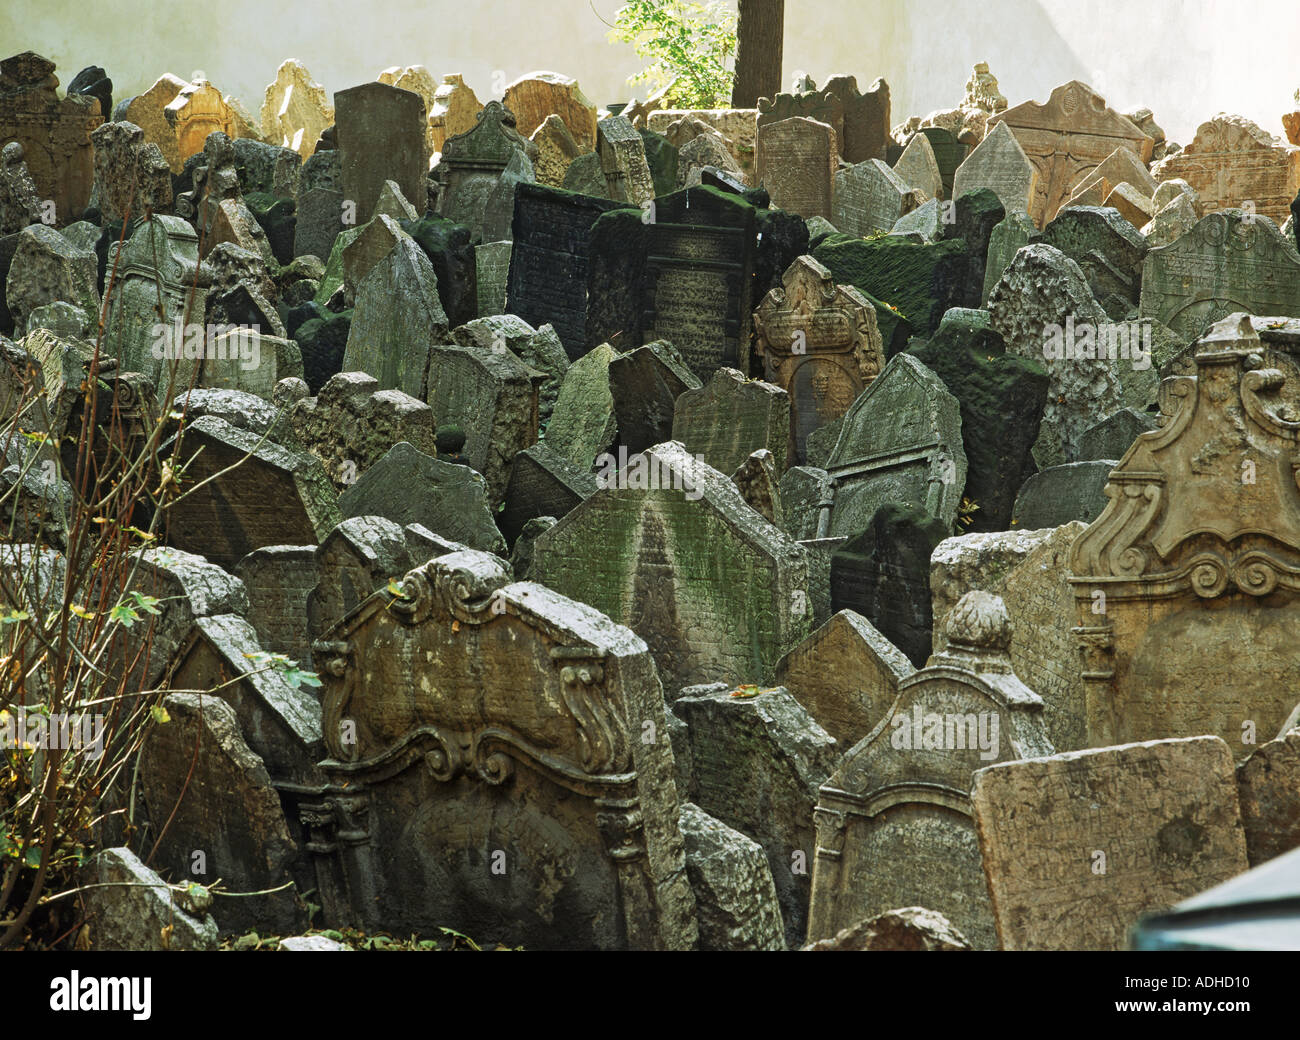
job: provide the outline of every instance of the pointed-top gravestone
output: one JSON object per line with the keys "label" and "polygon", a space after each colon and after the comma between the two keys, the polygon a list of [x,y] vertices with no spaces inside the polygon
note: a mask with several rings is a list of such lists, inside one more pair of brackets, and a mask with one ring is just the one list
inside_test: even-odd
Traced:
{"label": "pointed-top gravestone", "polygon": [[859,165],[837,171],[834,178],[834,198],[830,220],[838,230],[847,234],[864,236],[877,232],[891,230],[899,218],[914,208],[918,201],[917,193],[881,160],[871,159]]}
{"label": "pointed-top gravestone", "polygon": [[1103,198],[1116,186],[1126,182],[1136,187],[1150,199],[1157,191],[1158,183],[1136,153],[1128,147],[1119,146],[1096,167],[1087,173],[1071,190],[1071,199],[1068,205],[1075,205],[1074,198],[1096,187]]}
{"label": "pointed-top gravestone", "polygon": [[933,148],[925,134],[916,134],[912,138],[893,167],[893,171],[909,188],[922,190],[929,199],[938,199],[942,194],[942,178]]}
{"label": "pointed-top gravestone", "polygon": [[851,536],[864,530],[881,504],[903,504],[918,507],[950,527],[955,522],[966,478],[967,461],[962,444],[960,405],[934,373],[914,357],[897,355],[846,412],[837,442],[824,468],[837,483],[829,534]]}
{"label": "pointed-top gravestone", "polygon": [[[479,112],[476,125],[465,133],[447,139],[435,175],[439,181],[438,214],[476,229],[481,241],[489,202],[516,153],[523,152],[526,161],[528,143],[514,128],[514,115],[499,102],[491,101]],[[531,161],[527,173],[532,176]]]}
{"label": "pointed-top gravestone", "polygon": [[1037,172],[1006,123],[998,123],[971,153],[957,170],[954,179],[954,198],[983,187],[993,190],[1007,212],[1029,212],[1035,193]]}
{"label": "pointed-top gravestone", "polygon": [[428,195],[425,182],[428,171],[424,103],[418,94],[379,82],[371,82],[335,93],[336,133],[341,163],[341,187],[345,200],[354,202],[357,225],[368,221],[387,180],[394,180],[419,214],[425,211]]}
{"label": "pointed-top gravestone", "polygon": [[778,476],[785,471],[790,423],[790,404],[788,395],[779,387],[761,380],[747,380],[739,370],[724,367],[717,370],[710,381],[701,388],[685,390],[676,400],[671,439],[681,442],[689,453],[700,457],[715,469],[725,473],[734,472],[754,450],[770,450]]}
{"label": "pointed-top gravestone", "polygon": [[990,134],[997,123],[1006,122],[1038,174],[1029,214],[1040,228],[1045,226],[1069,197],[1074,185],[1120,146],[1129,147],[1143,163],[1150,159],[1153,141],[1130,120],[1107,106],[1104,99],[1086,84],[1076,80],[1054,88],[1046,104],[1029,101],[989,117]]}

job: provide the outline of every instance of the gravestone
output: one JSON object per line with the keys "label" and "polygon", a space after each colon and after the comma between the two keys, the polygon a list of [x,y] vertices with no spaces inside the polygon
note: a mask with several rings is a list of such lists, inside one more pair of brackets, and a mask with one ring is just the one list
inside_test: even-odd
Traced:
{"label": "gravestone", "polygon": [[833,127],[825,123],[803,117],[792,117],[760,126],[757,136],[757,181],[768,191],[773,206],[806,218],[821,216],[834,221],[832,203],[836,158],[836,136]]}
{"label": "gravestone", "polygon": [[756,127],[757,109],[661,109],[650,112],[646,118],[646,129],[663,134],[679,149],[689,137],[683,138],[677,130],[698,120],[718,132],[727,143],[734,159],[748,180],[752,182],[756,155]]}
{"label": "gravestone", "polygon": [[121,100],[112,115],[112,120],[116,122],[130,122],[144,129],[146,141],[157,145],[173,174],[178,175],[182,173],[184,162],[179,153],[175,131],[164,115],[164,111],[186,85],[185,81],[167,72],[153,83],[149,89],[142,94]]}
{"label": "gravestone", "polygon": [[432,135],[428,117],[433,111],[438,85],[425,66],[417,64],[410,66],[395,66],[382,70],[376,78],[379,82],[415,93],[421,98],[424,106],[424,125],[427,144],[430,153],[434,151]]}
{"label": "gravestone", "polygon": [[[190,422],[183,435],[178,462],[185,465],[186,496],[175,501],[167,513],[167,541],[178,548],[201,553],[212,562],[228,569],[253,550],[269,545],[315,545],[339,520],[334,494],[319,460],[310,455],[299,455],[210,415]],[[175,437],[162,446],[164,455],[177,447]]]}
{"label": "gravestone", "polygon": [[893,167],[893,171],[908,188],[922,191],[928,200],[938,200],[943,193],[943,181],[933,149],[927,137],[922,134],[917,134],[912,137]]}
{"label": "gravestone", "polygon": [[603,172],[599,154],[594,151],[575,157],[567,168],[562,183],[558,186],[566,191],[586,196],[604,198],[608,192],[608,186]]}
{"label": "gravestone", "polygon": [[677,167],[674,182],[675,188],[690,187],[702,183],[706,175],[715,176],[714,171],[720,171],[738,184],[744,185],[744,176],[721,137],[711,133],[702,133],[685,143],[676,153]]}
{"label": "gravestone", "polygon": [[617,423],[609,380],[609,367],[619,354],[609,344],[602,344],[574,361],[566,372],[560,387],[546,435],[546,445],[580,470],[589,471],[598,457],[614,446],[617,435]]}
{"label": "gravestone", "polygon": [[1012,630],[1003,602],[986,593],[969,592],[948,617],[948,649],[932,656],[926,666],[899,682],[898,697],[874,730],[850,749],[820,791],[815,814],[817,841],[809,916],[809,940],[827,938],[863,919],[899,906],[925,906],[944,914],[975,949],[996,949],[995,917],[984,881],[969,791],[973,772],[987,765],[1053,753],[1042,726],[1042,700],[1014,674],[1007,651]]}
{"label": "gravestone", "polygon": [[577,361],[587,350],[586,322],[589,245],[592,226],[600,215],[618,205],[611,200],[593,198],[532,184],[522,184],[517,188],[512,233],[512,245],[506,295],[508,309],[535,327],[549,322],[555,329],[571,360]]}
{"label": "gravestone", "polygon": [[1290,213],[1291,202],[1300,192],[1300,147],[1278,140],[1249,119],[1239,116],[1220,114],[1200,125],[1193,141],[1178,153],[1163,160],[1153,168],[1152,174],[1157,181],[1178,178],[1187,181],[1199,196],[1204,211],[1252,208],[1248,211],[1267,217],[1278,225],[1284,223]]}
{"label": "gravestone", "polygon": [[264,139],[295,151],[305,160],[312,156],[322,131],[334,124],[334,109],[324,88],[313,80],[308,70],[297,59],[287,59],[278,68],[275,81],[267,86],[260,112],[260,128]]}
{"label": "gravestone", "polygon": [[77,879],[85,889],[84,903],[86,923],[98,937],[96,948],[107,951],[205,951],[218,949],[219,933],[211,914],[189,911],[182,906],[180,896],[155,872],[147,867],[132,850],[124,846],[100,851],[81,869]]}
{"label": "gravestone", "polygon": [[[474,127],[465,133],[447,139],[435,174],[440,186],[438,197],[438,215],[468,226],[476,232],[477,240],[500,240],[501,234],[486,235],[484,229],[489,222],[489,210],[496,211],[493,220],[500,224],[509,208],[493,198],[514,160],[516,164],[510,176],[517,180],[532,180],[532,165],[526,154],[528,142],[515,131],[513,114],[498,102],[492,100],[479,113]],[[525,153],[521,162],[515,158],[518,153]]]}
{"label": "gravestone", "polygon": [[559,115],[552,113],[531,133],[530,140],[537,146],[539,154],[535,167],[536,182],[552,188],[562,188],[569,165],[581,155],[587,154],[574,138],[567,126]]}
{"label": "gravestone", "polygon": [[428,114],[429,139],[434,151],[441,153],[447,139],[465,133],[474,127],[477,115],[483,107],[472,89],[466,84],[460,74],[450,74],[444,76],[434,95],[434,103]]}
{"label": "gravestone", "polygon": [[671,713],[686,724],[685,747],[693,769],[682,796],[761,845],[775,886],[788,948],[799,948],[807,932],[809,889],[809,858],[814,846],[813,814],[818,788],[834,767],[838,745],[785,689],[718,685],[688,687],[672,698]]}
{"label": "gravestone", "polygon": [[988,121],[991,135],[998,123],[1006,123],[1038,174],[1029,215],[1039,227],[1045,227],[1070,196],[1072,187],[1110,155],[1118,147],[1128,147],[1142,163],[1150,161],[1153,141],[1130,120],[1107,106],[1104,99],[1085,83],[1075,80],[1054,88],[1046,104],[1029,101],[991,116]]}
{"label": "gravestone", "polygon": [[[1198,219],[1195,206],[1190,195],[1180,193],[1177,197],[1162,208],[1140,229],[1149,247],[1154,248],[1171,244],[1194,228]],[[1294,241],[1294,236],[1288,237],[1284,232],[1283,237],[1289,241]]]}
{"label": "gravestone", "polygon": [[428,204],[425,183],[428,170],[424,103],[418,94],[378,82],[369,82],[338,92],[334,95],[336,114],[335,129],[340,159],[340,187],[346,200],[355,204],[355,218],[358,225],[367,223],[386,180],[393,180],[421,215]]}
{"label": "gravestone", "polygon": [[453,540],[469,548],[505,555],[505,545],[495,525],[489,506],[487,485],[482,475],[465,466],[444,462],[405,441],[398,441],[363,472],[339,497],[339,509],[344,518],[381,517],[401,526],[418,524],[439,535]]}
{"label": "gravestone", "polygon": [[207,356],[203,361],[197,386],[243,391],[269,401],[277,383],[286,378],[302,378],[303,370],[301,352],[295,341],[279,336],[260,334],[245,324],[213,336],[207,349]]}
{"label": "gravestone", "polygon": [[986,259],[985,279],[980,298],[981,306],[987,308],[990,294],[1019,250],[1028,244],[1037,233],[1037,229],[1027,214],[1009,212],[995,227],[990,236]]}
{"label": "gravestone", "polygon": [[35,309],[60,300],[79,306],[89,315],[98,315],[100,300],[97,285],[97,261],[93,251],[80,248],[51,226],[39,222],[25,228],[17,235],[18,241],[6,281],[6,304],[14,322],[16,335],[25,335],[28,318]]}
{"label": "gravestone", "polygon": [[1092,522],[1100,515],[1108,500],[1104,490],[1117,461],[1104,459],[1068,463],[1046,468],[1028,478],[1017,493],[1011,525],[1026,530],[1053,528],[1075,521]]}
{"label": "gravestone", "polygon": [[90,199],[94,173],[94,159],[90,133],[111,115],[100,111],[97,98],[75,93],[59,99],[56,89],[59,82],[54,63],[28,50],[0,61],[0,143],[18,142],[41,199],[54,202],[53,219],[62,226],[78,219]]}
{"label": "gravestone", "polygon": [[205,79],[197,78],[193,82],[185,84],[163,111],[163,115],[175,134],[179,158],[182,163],[191,156],[204,151],[207,138],[211,133],[220,132],[232,139],[243,136],[241,117],[219,90]]}
{"label": "gravestone", "polygon": [[103,67],[92,65],[82,69],[72,78],[67,87],[67,93],[96,98],[100,104],[100,114],[106,120],[112,119],[113,105],[112,96],[113,84]]}
{"label": "gravestone", "polygon": [[12,141],[4,145],[0,157],[0,235],[10,236],[41,220],[41,201],[24,159],[23,145],[16,141]]}
{"label": "gravestone", "polygon": [[129,123],[103,123],[90,135],[95,154],[95,192],[103,218],[108,221],[121,221],[129,216],[136,220],[144,218],[149,211],[165,212],[172,204],[171,176],[165,160],[156,145],[145,142],[143,130]]}
{"label": "gravestone", "polygon": [[574,79],[556,72],[532,72],[515,80],[505,88],[502,104],[516,116],[518,132],[529,138],[552,114],[559,117],[583,152],[595,150],[597,138],[597,108],[587,99]]}
{"label": "gravestone", "polygon": [[970,149],[949,130],[936,126],[924,126],[917,131],[927,138],[935,157],[940,173],[943,189],[943,199],[948,200],[955,200],[954,188],[956,171],[968,156]]}
{"label": "gravestone", "polygon": [[512,254],[512,242],[506,241],[482,243],[474,247],[477,281],[477,316],[505,314],[508,278]]}
{"label": "gravestone", "polygon": [[1142,914],[1160,910],[1246,871],[1247,864],[1231,754],[1223,742],[1213,736],[1090,749],[1022,762],[1003,762],[976,772],[971,798],[1002,950],[1119,950],[1127,948],[1130,928]]}
{"label": "gravestone", "polygon": [[[320,857],[322,879],[337,870],[348,884],[323,888],[327,915],[366,927],[432,934],[440,926],[537,949],[687,949],[697,940],[693,898],[686,873],[669,741],[642,742],[643,721],[667,736],[661,689],[644,642],[596,611],[531,582],[510,584],[504,564],[484,554],[464,550],[435,559],[407,575],[399,596],[382,590],[350,615],[320,645],[327,652],[323,700],[330,781],[365,808],[366,843]],[[334,822],[302,806],[309,841],[334,833]],[[389,760],[409,743],[417,751],[408,768],[395,768]],[[368,892],[380,885],[392,901],[380,908]],[[344,742],[340,722],[355,722],[356,742]],[[409,691],[399,704],[390,701],[396,687]]]}
{"label": "gravestone", "polygon": [[833,183],[833,201],[830,218],[835,227],[845,234],[864,237],[877,232],[889,232],[899,219],[923,201],[898,174],[879,159],[871,159],[859,165],[844,168],[835,173]]}
{"label": "gravestone", "polygon": [[[1174,376],[1161,385],[1162,428],[1140,436],[1111,475],[1106,509],[1075,542],[1070,563],[1087,695],[1091,745],[1216,733],[1238,748],[1247,720],[1263,734],[1272,734],[1292,710],[1299,664],[1287,631],[1297,610],[1289,572],[1300,545],[1290,460],[1299,427],[1276,393],[1287,377],[1277,369],[1256,368],[1262,340],[1243,313],[1217,323],[1195,354],[1196,376]],[[1262,666],[1271,679],[1264,685],[1255,678]]]}
{"label": "gravestone", "polygon": [[846,413],[839,437],[825,468],[835,483],[835,502],[831,516],[829,535],[853,536],[864,530],[882,504],[911,505],[928,513],[950,528],[955,521],[966,479],[967,461],[962,444],[960,406],[937,376],[916,359],[906,354],[896,356],[862,393]]}
{"label": "gravestone", "polygon": [[247,591],[249,603],[246,617],[255,630],[260,644],[267,652],[284,654],[302,667],[311,667],[310,641],[307,624],[307,599],[320,580],[314,546],[268,546],[253,551],[235,564],[234,573]]}
{"label": "gravestone", "polygon": [[1211,324],[1236,311],[1273,315],[1300,316],[1300,258],[1271,221],[1256,219],[1238,209],[1222,213],[1207,213],[1193,229],[1170,245],[1150,250],[1143,261],[1140,316],[1153,317],[1188,341],[1196,338]]}
{"label": "gravestone", "polygon": [[437,292],[450,327],[454,328],[477,317],[477,274],[471,228],[429,213],[417,221],[400,221],[401,228],[412,236],[427,256],[437,277]]}
{"label": "gravestone", "polygon": [[1146,166],[1130,148],[1121,145],[1096,167],[1082,177],[1071,190],[1071,197],[1067,205],[1085,204],[1081,200],[1098,196],[1105,200],[1118,185],[1127,183],[1150,201],[1157,190],[1158,183]]}
{"label": "gravestone", "polygon": [[498,527],[508,543],[513,547],[529,522],[540,517],[560,519],[597,490],[597,479],[589,472],[573,465],[543,442],[534,445],[516,454],[512,463],[509,481],[504,498],[504,507],[497,517]]}
{"label": "gravestone", "polygon": [[630,454],[636,454],[671,439],[676,400],[684,391],[700,389],[701,385],[669,343],[657,341],[613,357],[608,368],[609,387],[621,446]]}
{"label": "gravestone", "polygon": [[1139,412],[1132,408],[1122,408],[1091,427],[1080,437],[1078,455],[1081,461],[1097,459],[1122,459],[1139,435],[1157,428],[1155,417],[1146,412]]}
{"label": "gravestone", "polygon": [[945,619],[966,593],[977,589],[1000,597],[1016,620],[1009,651],[1014,672],[1035,690],[1044,702],[1043,724],[1055,749],[1072,752],[1088,746],[1085,689],[1078,665],[1078,654],[1071,628],[1073,617],[1073,592],[1067,578],[1070,549],[1086,525],[1075,521],[1061,527],[1034,531],[1020,530],[964,535],[946,539],[936,546],[930,558],[929,582],[934,623],[932,652],[939,653],[946,645]]}
{"label": "gravestone", "polygon": [[1300,846],[1300,748],[1300,727],[1290,728],[1285,723],[1276,738],[1260,745],[1236,770],[1238,791],[1248,859],[1252,868]]}
{"label": "gravestone", "polygon": [[[680,445],[670,441],[624,461],[619,473],[603,466],[602,487],[535,540],[533,574],[537,581],[611,612],[646,639],[666,680],[672,688],[707,681],[752,681],[770,674],[778,658],[808,632],[807,553],[748,506],[728,477],[689,456]],[[593,566],[591,553],[599,545],[600,566]],[[708,545],[708,554],[693,548]]]}
{"label": "gravestone", "polygon": [[851,610],[842,610],[834,615],[779,661],[775,678],[843,748],[850,748],[874,729],[897,698],[899,683],[916,671],[904,654],[863,617]]}
{"label": "gravestone", "polygon": [[329,649],[316,646],[320,637],[375,592],[406,573],[411,565],[409,543],[401,526],[381,516],[361,514],[344,519],[322,540],[315,553],[319,581],[308,595],[306,616],[313,647],[314,662],[318,670]]}
{"label": "gravestone", "polygon": [[1102,208],[1078,206],[1062,210],[1037,239],[1059,250],[1079,265],[1096,299],[1101,300],[1109,293],[1116,293],[1131,305],[1139,302],[1143,262],[1149,246],[1141,234],[1112,208]]}
{"label": "gravestone", "polygon": [[899,218],[890,230],[890,235],[907,236],[918,242],[929,243],[940,241],[943,237],[943,212],[937,199],[931,199],[915,209]]}
{"label": "gravestone", "polygon": [[437,280],[431,263],[415,241],[404,235],[380,262],[376,263],[360,284],[343,360],[343,371],[365,371],[379,380],[381,389],[398,389],[416,399],[426,399],[431,350],[448,339],[448,322],[437,293]]}
{"label": "gravestone", "polygon": [[791,463],[804,462],[807,437],[815,430],[843,416],[866,387],[878,376],[884,365],[883,347],[874,308],[854,287],[835,284],[828,269],[811,256],[801,256],[785,271],[782,287],[771,290],[759,305],[754,317],[756,353],[763,359],[765,379],[790,394],[790,435],[786,457]]}
{"label": "gravestone", "polygon": [[1028,213],[1036,192],[1037,172],[1006,123],[995,124],[992,130],[975,148],[956,171],[953,183],[954,199],[979,188],[988,188],[996,193],[1007,213]]}
{"label": "gravestone", "polygon": [[427,400],[440,426],[455,424],[465,432],[466,439],[462,452],[465,463],[483,475],[487,482],[490,503],[495,507],[503,500],[513,455],[537,442],[538,433],[538,389],[531,376],[532,371],[506,349],[483,351],[478,349],[447,345],[430,347]]}
{"label": "gravestone", "polygon": [[1010,525],[1015,494],[1034,469],[1031,451],[1037,437],[1047,393],[1048,377],[1040,362],[1008,354],[1000,335],[992,330],[988,311],[952,308],[944,316],[939,328],[929,341],[912,346],[907,352],[929,368],[959,402],[963,448],[967,459],[967,475],[962,495],[978,507],[968,523],[971,531],[1004,530]]}
{"label": "gravestone", "polygon": [[677,396],[670,438],[683,444],[685,450],[722,473],[734,472],[752,452],[762,449],[770,450],[777,475],[785,472],[790,422],[790,402],[788,394],[779,387],[760,380],[749,380],[738,370],[724,367],[717,370],[708,383],[697,389],[687,389]]}

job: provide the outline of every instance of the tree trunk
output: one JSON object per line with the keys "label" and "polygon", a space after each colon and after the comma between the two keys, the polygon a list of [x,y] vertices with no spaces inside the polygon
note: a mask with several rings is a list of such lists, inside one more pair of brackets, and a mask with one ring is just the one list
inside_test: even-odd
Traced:
{"label": "tree trunk", "polygon": [[784,0],[738,0],[737,52],[732,100],[732,108],[755,108],[760,97],[774,97],[782,88]]}

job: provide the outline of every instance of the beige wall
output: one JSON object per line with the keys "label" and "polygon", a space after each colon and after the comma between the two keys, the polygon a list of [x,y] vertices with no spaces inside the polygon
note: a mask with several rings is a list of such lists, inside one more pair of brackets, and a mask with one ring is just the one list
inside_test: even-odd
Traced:
{"label": "beige wall", "polygon": [[[891,83],[895,122],[959,102],[973,62],[987,59],[1011,103],[1046,99],[1052,86],[1074,77],[1090,82],[1115,107],[1149,106],[1170,137],[1186,144],[1201,121],[1222,110],[1248,115],[1274,134],[1281,134],[1280,114],[1297,107],[1291,96],[1300,84],[1300,4],[1293,0],[957,0],[786,0],[785,83],[804,70],[820,82],[834,72],[853,72],[863,87],[880,74]],[[199,68],[222,90],[239,96],[255,114],[281,59],[297,56],[331,92],[357,84],[389,65],[423,63],[436,76],[459,70],[481,98],[497,95],[508,80],[538,68],[576,75],[590,99],[602,105],[637,93],[624,82],[640,65],[629,46],[610,44],[594,9],[611,22],[619,0],[329,0],[222,0],[208,5],[159,4],[157,0],[5,0],[0,6],[0,50],[7,54],[31,48],[55,60],[64,85],[85,64],[103,64],[115,82],[115,99],[141,92],[165,70],[186,77]]]}

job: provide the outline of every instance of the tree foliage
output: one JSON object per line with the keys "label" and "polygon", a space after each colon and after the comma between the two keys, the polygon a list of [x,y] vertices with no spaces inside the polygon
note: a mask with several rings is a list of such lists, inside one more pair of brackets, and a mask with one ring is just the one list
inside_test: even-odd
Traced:
{"label": "tree foliage", "polygon": [[619,9],[609,37],[612,41],[631,44],[638,55],[649,62],[643,71],[628,79],[631,84],[649,83],[654,91],[668,88],[664,101],[672,107],[703,108],[726,107],[729,103],[734,73],[729,63],[736,51],[736,15],[717,0],[684,2],[680,0],[630,0]]}

